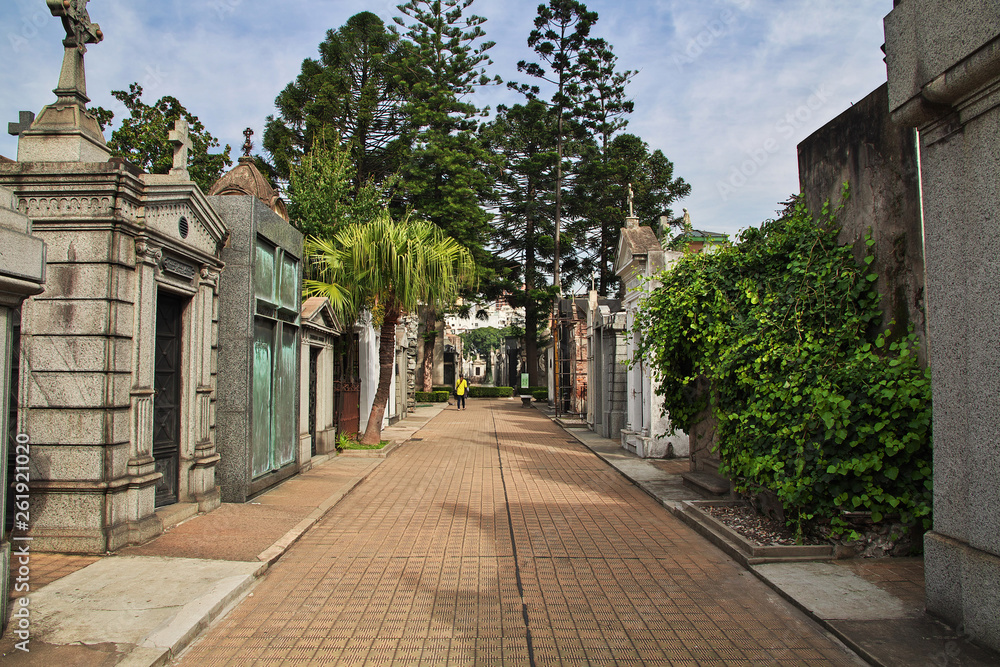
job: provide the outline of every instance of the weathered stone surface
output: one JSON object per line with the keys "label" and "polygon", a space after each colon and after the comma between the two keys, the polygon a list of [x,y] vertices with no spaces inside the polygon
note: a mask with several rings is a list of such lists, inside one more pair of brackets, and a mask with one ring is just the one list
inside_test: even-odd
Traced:
{"label": "weathered stone surface", "polygon": [[[870,251],[876,257],[870,267],[880,276],[877,285],[882,298],[883,327],[892,329],[897,337],[905,336],[911,327],[925,345],[923,235],[921,214],[916,138],[913,129],[894,124],[889,117],[887,85],[883,85],[818,130],[798,145],[799,179],[806,206],[820,220],[825,203],[835,210],[840,229],[839,243],[852,245],[859,265]],[[849,185],[849,197],[841,203],[844,183]],[[875,243],[869,250],[864,240],[870,232]],[[925,347],[921,357],[927,359]]]}
{"label": "weathered stone surface", "polygon": [[[209,203],[224,222],[231,235],[228,244],[222,251],[222,258],[228,267],[220,279],[220,296],[218,308],[218,374],[220,385],[225,388],[218,399],[216,430],[217,449],[221,457],[217,472],[222,499],[227,502],[241,502],[258,489],[251,478],[253,429],[253,364],[254,324],[257,308],[254,280],[254,260],[259,236],[297,260],[302,258],[303,236],[277,214],[255,197],[243,194],[208,196]],[[280,410],[293,410],[292,421],[297,438],[293,468],[297,469],[303,463],[299,419],[300,388],[295,386],[291,396],[282,396]],[[297,327],[298,322],[282,322],[281,327]],[[281,475],[272,477],[274,482],[280,481]]]}
{"label": "weathered stone surface", "polygon": [[973,638],[1000,650],[1000,494],[997,483],[1000,466],[1000,369],[995,360],[1000,344],[1000,197],[996,183],[1000,160],[1000,6],[987,0],[947,3],[924,0],[902,0],[885,20],[890,109],[894,121],[920,130],[929,352],[934,410],[934,530],[925,537],[928,610],[966,628]]}

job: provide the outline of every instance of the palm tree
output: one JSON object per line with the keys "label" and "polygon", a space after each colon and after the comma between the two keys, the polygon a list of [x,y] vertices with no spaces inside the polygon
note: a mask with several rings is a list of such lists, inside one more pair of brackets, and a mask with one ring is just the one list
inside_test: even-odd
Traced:
{"label": "palm tree", "polygon": [[349,225],[337,232],[329,239],[310,238],[306,246],[315,270],[314,278],[305,281],[305,288],[311,294],[328,297],[346,321],[354,321],[362,310],[369,310],[380,329],[378,387],[361,444],[375,444],[380,441],[382,422],[389,394],[394,360],[395,328],[401,316],[414,311],[420,303],[440,306],[454,301],[459,289],[473,280],[475,268],[471,253],[431,222],[407,219],[393,220],[388,211],[384,210],[369,222]]}

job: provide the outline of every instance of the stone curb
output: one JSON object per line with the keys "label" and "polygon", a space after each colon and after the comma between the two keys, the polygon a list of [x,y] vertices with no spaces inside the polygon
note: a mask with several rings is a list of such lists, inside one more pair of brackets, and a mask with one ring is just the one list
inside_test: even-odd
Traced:
{"label": "stone curb", "polygon": [[291,545],[298,541],[305,532],[316,523],[332,508],[362,482],[377,468],[381,461],[374,461],[375,465],[354,480],[347,489],[338,492],[332,495],[324,501],[312,512],[273,544],[258,555],[257,559],[265,563],[255,576],[260,577],[266,570],[284,554]]}

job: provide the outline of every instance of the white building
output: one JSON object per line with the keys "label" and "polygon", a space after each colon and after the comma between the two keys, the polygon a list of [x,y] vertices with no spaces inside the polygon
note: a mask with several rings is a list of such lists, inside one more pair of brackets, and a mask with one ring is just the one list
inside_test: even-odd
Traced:
{"label": "white building", "polygon": [[671,457],[685,457],[689,455],[689,439],[687,434],[680,431],[672,435],[669,416],[662,414],[663,400],[655,391],[655,386],[648,364],[635,356],[639,341],[639,334],[632,331],[640,301],[646,292],[659,286],[658,281],[644,282],[681,257],[682,253],[663,250],[660,242],[651,228],[640,226],[638,218],[629,217],[621,233],[615,266],[616,273],[623,281],[626,295],[621,304],[626,316],[627,355],[634,363],[627,373],[627,404],[625,428],[621,430],[622,447],[642,457],[656,458]]}

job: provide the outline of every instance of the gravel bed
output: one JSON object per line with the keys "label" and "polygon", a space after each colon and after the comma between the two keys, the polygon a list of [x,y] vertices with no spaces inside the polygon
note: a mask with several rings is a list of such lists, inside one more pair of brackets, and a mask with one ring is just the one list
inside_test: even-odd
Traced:
{"label": "gravel bed", "polygon": [[[760,514],[750,506],[745,504],[725,506],[703,506],[702,509],[727,526],[758,546],[797,545],[796,539],[793,533],[782,523]],[[811,539],[807,536],[803,539],[803,544],[826,544],[820,540]]]}

